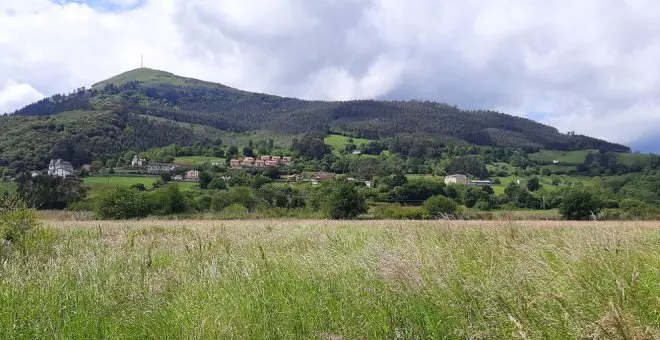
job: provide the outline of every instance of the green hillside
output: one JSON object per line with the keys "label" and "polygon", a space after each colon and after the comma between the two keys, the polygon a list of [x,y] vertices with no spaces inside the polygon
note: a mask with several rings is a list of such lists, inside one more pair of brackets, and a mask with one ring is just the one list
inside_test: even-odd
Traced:
{"label": "green hillside", "polygon": [[[76,165],[86,163],[99,156],[177,144],[182,146],[208,143],[234,135],[236,141],[254,138],[240,138],[235,136],[252,135],[260,139],[273,139],[284,148],[296,136],[312,131],[323,133],[333,131],[352,136],[357,141],[384,139],[413,134],[442,143],[463,143],[511,148],[536,148],[568,151],[590,149],[627,152],[627,147],[584,136],[561,134],[554,128],[526,119],[490,111],[466,111],[447,104],[416,101],[381,101],[365,100],[341,102],[308,101],[242,91],[218,84],[182,77],[156,70],[142,68],[124,73],[96,84],[90,89],[79,89],[67,95],[56,95],[29,105],[9,116],[0,117],[0,166],[22,169],[43,167],[49,158],[58,157],[69,159]],[[338,145],[346,141],[331,141]]]}

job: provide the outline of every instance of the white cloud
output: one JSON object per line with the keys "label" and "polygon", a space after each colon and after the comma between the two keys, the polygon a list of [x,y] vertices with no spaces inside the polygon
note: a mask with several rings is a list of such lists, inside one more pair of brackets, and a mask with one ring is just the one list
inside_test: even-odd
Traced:
{"label": "white cloud", "polygon": [[[501,109],[508,113],[523,115],[533,112],[543,112],[542,120],[564,131],[571,130],[626,143],[660,130],[660,69],[656,66],[660,51],[660,4],[653,0],[559,0],[550,2],[537,0],[313,0],[146,0],[98,0],[84,4],[59,4],[49,0],[5,0],[0,7],[0,82],[12,79],[45,94],[66,92],[138,66],[140,53],[145,55],[147,66],[251,90],[316,99],[386,98],[438,100],[468,108]],[[100,2],[131,10],[116,12],[97,9]],[[14,102],[8,109],[15,109],[23,103]]]}
{"label": "white cloud", "polygon": [[0,87],[0,114],[7,113],[15,109],[26,105],[41,99],[45,96],[28,84],[19,84],[9,78],[4,85],[4,87]]}

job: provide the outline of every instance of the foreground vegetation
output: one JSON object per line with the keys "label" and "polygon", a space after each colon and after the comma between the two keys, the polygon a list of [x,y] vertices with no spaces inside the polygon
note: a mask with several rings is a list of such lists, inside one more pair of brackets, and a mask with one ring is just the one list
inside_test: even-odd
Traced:
{"label": "foreground vegetation", "polygon": [[506,222],[378,222],[280,221],[210,222],[124,221],[120,222],[53,222],[45,227],[50,236],[39,249],[7,254],[0,269],[0,327],[7,338],[288,338],[350,339],[355,338],[657,338],[660,334],[660,229],[648,223]]}

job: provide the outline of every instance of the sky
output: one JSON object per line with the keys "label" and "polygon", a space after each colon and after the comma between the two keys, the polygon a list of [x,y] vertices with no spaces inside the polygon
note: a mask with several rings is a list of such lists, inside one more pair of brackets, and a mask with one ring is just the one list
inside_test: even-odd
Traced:
{"label": "sky", "polygon": [[0,112],[10,112],[41,98],[86,86],[140,66],[140,55],[145,55],[145,66],[187,76],[220,83],[240,89],[308,99],[340,100],[359,99],[417,99],[444,102],[468,109],[490,109],[530,118],[556,127],[562,132],[575,132],[630,145],[642,151],[660,152],[660,2],[653,0],[240,0],[0,0]]}

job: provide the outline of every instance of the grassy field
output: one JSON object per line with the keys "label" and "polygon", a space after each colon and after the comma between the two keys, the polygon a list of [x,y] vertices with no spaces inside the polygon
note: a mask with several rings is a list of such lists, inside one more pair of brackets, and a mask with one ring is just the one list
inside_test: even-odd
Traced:
{"label": "grassy field", "polygon": [[226,158],[213,157],[195,156],[190,156],[188,157],[176,157],[174,162],[177,163],[191,164],[195,165],[207,163],[219,163],[224,164],[226,160]]}
{"label": "grassy field", "polygon": [[[155,182],[161,178],[159,177],[142,177],[120,176],[92,176],[83,178],[83,183],[87,188],[91,189],[89,196],[94,197],[97,192],[119,186],[131,186],[137,184],[142,184],[148,188],[152,187]],[[195,182],[180,182],[178,184],[182,191],[192,190],[199,185]]]}
{"label": "grassy field", "polygon": [[42,240],[42,247],[26,255],[12,254],[0,268],[0,328],[5,338],[234,338],[273,339],[442,338],[483,339],[592,338],[651,339],[660,337],[660,230],[655,223],[483,222],[420,222],[240,221],[236,222],[172,221],[66,222],[47,222],[51,236]]}
{"label": "grassy field", "polygon": [[17,187],[16,183],[6,182],[0,182],[0,193],[2,193],[6,191],[11,192],[15,191],[17,188]]}
{"label": "grassy field", "polygon": [[[350,144],[349,140],[351,137],[342,136],[342,135],[331,134],[325,138],[324,142],[332,147],[333,151],[338,152],[345,149],[346,145]],[[360,145],[369,143],[371,141],[367,139],[357,138],[352,138],[355,145],[359,147]]]}
{"label": "grassy field", "polygon": [[565,151],[542,150],[537,153],[531,154],[529,156],[530,159],[535,161],[552,162],[553,160],[557,160],[565,164],[570,164],[575,165],[583,163],[587,154],[591,151],[596,151],[594,150]]}

